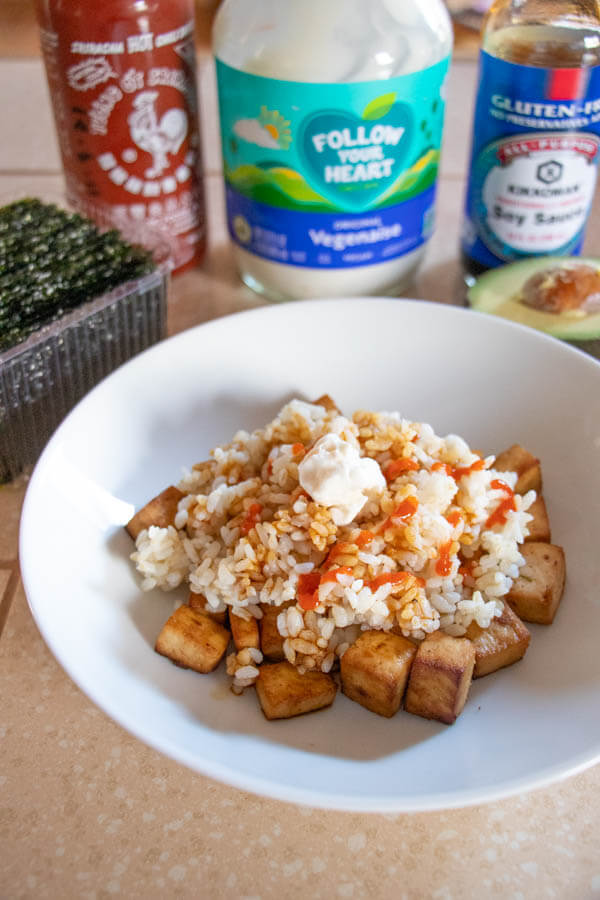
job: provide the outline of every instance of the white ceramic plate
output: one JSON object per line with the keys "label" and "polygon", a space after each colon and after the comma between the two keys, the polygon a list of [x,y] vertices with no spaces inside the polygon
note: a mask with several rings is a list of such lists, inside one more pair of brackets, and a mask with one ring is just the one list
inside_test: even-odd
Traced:
{"label": "white ceramic plate", "polygon": [[[600,760],[600,613],[598,533],[600,506],[600,365],[578,351],[534,331],[479,313],[417,301],[365,299],[303,302],[265,308],[217,320],[165,341],[125,365],[91,392],[70,415],[49,443],[31,479],[22,518],[21,563],[31,610],[48,645],[74,681],[114,719],[146,743],[200,772],[252,791],[317,806],[361,810],[424,810],[477,803],[548,783]],[[552,628],[532,627],[532,645],[521,663],[473,683],[465,711],[451,728],[401,712],[392,720],[380,718],[339,694],[331,709],[288,721],[267,723],[251,690],[240,698],[230,694],[224,669],[205,677],[178,668],[152,651],[154,639],[173,606],[172,594],[142,594],[128,557],[133,545],[122,527],[134,510],[180,476],[181,467],[204,458],[213,445],[229,440],[236,429],[261,427],[292,396],[313,399],[327,391],[348,414],[360,407],[401,411],[404,416],[431,423],[438,433],[456,432],[487,453],[519,441],[541,458],[554,542],[565,546],[569,577],[564,600]]]}

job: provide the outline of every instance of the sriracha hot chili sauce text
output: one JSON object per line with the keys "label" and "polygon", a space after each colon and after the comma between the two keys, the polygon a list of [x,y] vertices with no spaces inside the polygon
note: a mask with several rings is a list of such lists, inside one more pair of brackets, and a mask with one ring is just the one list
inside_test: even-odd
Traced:
{"label": "sriracha hot chili sauce text", "polygon": [[522,4],[504,2],[495,6],[485,31],[481,54],[471,159],[462,242],[463,257],[468,279],[489,268],[524,257],[546,255],[571,255],[580,253],[596,184],[600,142],[600,31],[583,20],[572,27],[532,22],[509,24],[494,32],[496,21],[504,10],[510,23],[517,14],[525,16]]}
{"label": "sriracha hot chili sauce text", "polygon": [[289,0],[285,3],[266,0],[250,4],[240,0],[225,0],[216,18],[214,36],[219,96],[228,224],[241,277],[248,285],[274,299],[363,294],[399,291],[413,273],[433,227],[434,199],[444,115],[444,87],[451,45],[451,30],[444,4],[431,0],[425,16],[422,7],[407,0],[373,0],[367,4],[353,0]]}
{"label": "sriracha hot chili sauce text", "polygon": [[192,0],[134,0],[104,0],[95,4],[87,0],[38,0],[41,38],[64,169],[69,204],[102,224],[119,228],[128,239],[153,244],[158,240],[168,246],[173,270],[180,270],[200,260],[204,247],[204,218],[200,171],[200,149],[195,71],[194,8]]}

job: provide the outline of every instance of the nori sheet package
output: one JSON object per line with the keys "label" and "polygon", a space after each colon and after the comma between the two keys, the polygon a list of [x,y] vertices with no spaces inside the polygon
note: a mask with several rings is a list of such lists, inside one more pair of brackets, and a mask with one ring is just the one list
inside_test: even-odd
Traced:
{"label": "nori sheet package", "polygon": [[0,208],[0,481],[8,481],[36,460],[54,429],[80,398],[113,369],[166,335],[166,297],[168,274],[165,266],[156,265],[151,251],[126,243],[116,230],[101,232],[89,219],[39,200],[26,198]]}

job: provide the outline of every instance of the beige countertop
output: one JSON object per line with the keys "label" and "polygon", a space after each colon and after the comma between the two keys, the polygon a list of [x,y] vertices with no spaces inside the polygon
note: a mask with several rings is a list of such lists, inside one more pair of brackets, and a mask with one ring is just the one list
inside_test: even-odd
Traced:
{"label": "beige countertop", "polygon": [[[18,571],[18,527],[26,480],[0,487],[0,843],[0,898],[11,898],[197,897],[208,898],[438,898],[585,898],[600,894],[600,766],[548,788],[464,810],[390,815],[326,812],[253,796],[196,774],[139,743],[97,709],[66,676],[45,645],[30,615]],[[205,266],[174,279],[169,304],[169,332],[175,333],[197,323],[263,302],[238,283],[226,237],[211,64],[206,58],[199,67],[210,241]],[[0,193],[57,193],[63,185],[42,66],[38,60],[0,60],[0,106],[3,122],[0,150]],[[457,247],[474,82],[474,64],[459,60],[452,67],[436,231],[411,295],[427,300],[460,301]],[[587,250],[600,254],[599,210],[595,210]]]}

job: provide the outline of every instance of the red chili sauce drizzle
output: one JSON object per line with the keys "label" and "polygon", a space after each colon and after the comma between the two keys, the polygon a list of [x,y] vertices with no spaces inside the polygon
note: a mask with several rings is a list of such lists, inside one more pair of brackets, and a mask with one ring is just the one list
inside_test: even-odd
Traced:
{"label": "red chili sauce drizzle", "polygon": [[452,570],[452,564],[451,551],[454,541],[449,541],[449,542],[442,544],[439,551],[439,556],[435,566],[436,573],[441,576],[448,576]]}
{"label": "red chili sauce drizzle", "polygon": [[353,552],[351,548],[352,547],[351,543],[343,541],[337,541],[331,548],[323,564],[326,569],[334,563],[338,556]]}
{"label": "red chili sauce drizzle", "polygon": [[320,573],[316,572],[300,574],[298,581],[297,596],[298,603],[301,608],[308,611],[314,609],[318,604],[318,588],[320,583],[321,577]]}
{"label": "red chili sauce drizzle", "polygon": [[479,458],[469,466],[463,467],[455,467],[450,469],[450,473],[453,478],[457,480],[464,476],[468,475],[475,471],[479,471],[485,469],[485,459]]}
{"label": "red chili sauce drizzle", "polygon": [[414,576],[407,572],[401,571],[402,572],[388,573],[383,573],[366,583],[366,585],[374,594],[378,588],[385,584],[398,584],[413,579],[418,586],[424,586],[426,581],[418,576]]}
{"label": "red chili sauce drizzle", "polygon": [[500,503],[496,509],[491,513],[486,522],[486,527],[490,528],[497,524],[505,524],[507,519],[507,515],[509,511],[516,511],[516,505],[513,490],[503,481],[499,479],[494,479],[491,483],[491,487],[498,490],[502,490],[508,494]]}
{"label": "red chili sauce drizzle", "polygon": [[470,465],[465,467],[453,467],[446,463],[439,461],[434,463],[431,468],[431,471],[439,471],[443,470],[448,475],[456,480],[473,472],[482,470],[485,466],[485,459],[479,458]]}
{"label": "red chili sauce drizzle", "polygon": [[[353,575],[352,567],[342,566],[322,573],[316,572],[299,575],[297,594],[297,601],[300,607],[306,611],[315,609],[318,604],[319,585],[338,581],[338,575]],[[418,586],[424,587],[425,581],[421,577],[413,575],[407,572],[383,573],[364,584],[374,593],[384,584],[398,584],[412,580]]]}
{"label": "red chili sauce drizzle", "polygon": [[460,510],[453,510],[445,515],[446,520],[455,528],[462,520],[463,516]]}
{"label": "red chili sauce drizzle", "polygon": [[366,530],[362,530],[359,534],[355,540],[356,545],[360,548],[367,546],[373,540],[375,536],[371,531]]}
{"label": "red chili sauce drizzle", "polygon": [[331,582],[336,582],[339,574],[352,576],[354,571],[348,566],[342,566],[337,568],[329,570],[322,575],[320,579],[320,584]]}
{"label": "red chili sauce drizzle", "polygon": [[254,526],[256,525],[260,518],[260,514],[262,510],[262,505],[258,503],[251,504],[246,513],[246,516],[240,527],[240,530],[243,535],[247,535]]}
{"label": "red chili sauce drizzle", "polygon": [[399,521],[402,523],[407,523],[415,513],[419,505],[419,501],[413,496],[409,496],[400,503],[393,512],[384,522],[379,529],[380,532],[385,531],[390,525],[395,524]]}
{"label": "red chili sauce drizzle", "polygon": [[385,468],[384,474],[386,481],[390,482],[392,481],[401,474],[410,471],[417,471],[419,468],[419,464],[414,460],[410,458],[400,458],[391,461]]}
{"label": "red chili sauce drizzle", "polygon": [[459,565],[458,573],[464,577],[472,577],[473,573],[473,568],[476,564],[476,559],[469,559],[467,560],[463,560],[460,566]]}
{"label": "red chili sauce drizzle", "polygon": [[336,582],[338,574],[353,576],[352,568],[346,566],[342,566],[328,571],[324,573],[315,572],[302,574],[299,576],[297,592],[297,601],[301,608],[307,611],[315,609],[318,604],[318,591],[320,584],[325,584],[329,582]]}

